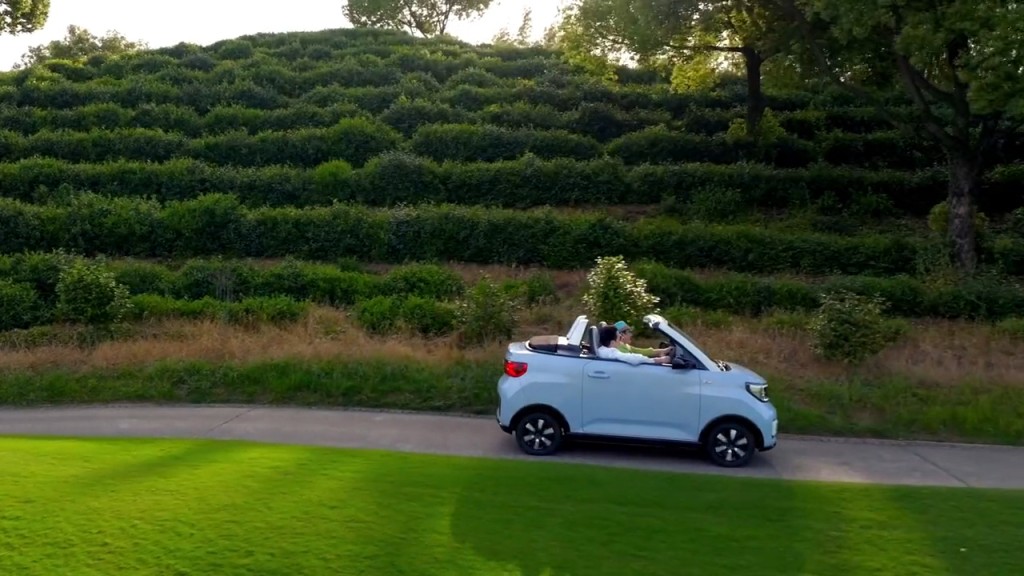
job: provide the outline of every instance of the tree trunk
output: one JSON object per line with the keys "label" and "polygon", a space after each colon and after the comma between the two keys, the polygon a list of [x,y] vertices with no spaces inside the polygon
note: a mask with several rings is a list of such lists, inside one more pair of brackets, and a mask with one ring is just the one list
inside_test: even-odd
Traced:
{"label": "tree trunk", "polygon": [[951,245],[956,266],[961,273],[970,274],[975,271],[978,259],[976,238],[974,200],[980,178],[980,164],[961,153],[949,152],[949,181],[947,202],[949,210],[948,237]]}
{"label": "tree trunk", "polygon": [[745,65],[747,85],[746,123],[746,133],[748,137],[757,138],[759,126],[766,107],[762,89],[762,77],[761,70],[764,59],[760,53],[752,48],[744,48],[740,51],[743,56]]}

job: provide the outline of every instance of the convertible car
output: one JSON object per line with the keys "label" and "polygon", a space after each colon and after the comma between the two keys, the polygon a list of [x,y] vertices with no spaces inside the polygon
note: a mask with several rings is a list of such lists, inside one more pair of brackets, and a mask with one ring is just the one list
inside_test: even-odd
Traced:
{"label": "convertible car", "polygon": [[568,437],[582,437],[614,442],[687,444],[703,447],[714,464],[726,467],[746,466],[758,451],[767,451],[775,447],[778,421],[776,411],[768,398],[766,379],[738,364],[712,359],[686,334],[657,313],[645,316],[644,325],[666,338],[661,347],[671,347],[671,364],[632,364],[618,360],[597,358],[599,325],[591,324],[585,315],[578,316],[566,335],[537,336],[527,341],[509,343],[504,361],[504,372],[497,384],[499,400],[496,417],[501,430],[514,436],[521,451],[538,456],[554,454]]}

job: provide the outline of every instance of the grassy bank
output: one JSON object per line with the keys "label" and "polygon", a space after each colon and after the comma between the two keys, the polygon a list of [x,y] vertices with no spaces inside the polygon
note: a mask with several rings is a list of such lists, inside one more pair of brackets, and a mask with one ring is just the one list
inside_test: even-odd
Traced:
{"label": "grassy bank", "polygon": [[[0,405],[68,404],[125,401],[209,403],[216,402],[351,406],[492,414],[496,403],[495,383],[501,372],[502,343],[463,351],[445,339],[375,338],[355,328],[342,311],[319,308],[299,322],[283,325],[240,326],[213,321],[167,321],[139,324],[121,339],[87,346],[58,345],[0,349]],[[687,330],[715,357],[734,360],[769,377],[773,399],[779,409],[783,432],[990,442],[1024,444],[1024,342],[1005,339],[988,328],[964,323],[921,323],[905,339],[862,368],[854,369],[819,359],[810,350],[806,334],[784,325],[781,317],[753,320],[723,316],[688,321]],[[527,318],[518,335],[563,332],[556,310],[537,309]]]}
{"label": "grassy bank", "polygon": [[[212,441],[0,439],[0,460],[20,463],[0,479],[0,537],[18,554],[0,554],[0,573],[24,575],[116,573],[149,574],[335,574],[341,565],[351,574],[557,574],[561,575],[644,574],[714,574],[938,574],[1005,575],[1021,564],[1021,527],[1009,510],[1024,505],[1020,492],[847,485],[682,475],[578,466]],[[531,483],[546,487],[523,500],[523,486]]]}

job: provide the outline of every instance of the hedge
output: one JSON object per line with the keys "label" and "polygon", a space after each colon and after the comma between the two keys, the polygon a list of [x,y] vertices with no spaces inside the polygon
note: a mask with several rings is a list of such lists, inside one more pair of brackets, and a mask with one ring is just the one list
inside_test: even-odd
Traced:
{"label": "hedge", "polygon": [[52,158],[73,163],[96,163],[122,160],[164,162],[176,158],[191,158],[217,165],[252,167],[283,165],[311,168],[332,159],[343,159],[358,167],[373,157],[398,147],[402,141],[402,136],[385,124],[360,118],[344,118],[331,128],[307,128],[285,131],[262,132],[255,135],[239,130],[191,140],[180,134],[158,130],[136,128],[82,132],[58,131],[41,131],[27,138],[19,138],[8,132],[0,132],[0,154],[7,158],[18,159],[37,157]]}
{"label": "hedge", "polygon": [[[305,310],[300,304],[309,301],[340,307],[354,307],[360,323],[377,326],[389,309],[425,333],[436,334],[453,318],[450,303],[464,295],[467,286],[458,274],[446,267],[429,264],[414,264],[396,268],[386,274],[367,273],[350,265],[324,264],[291,260],[271,265],[219,258],[190,260],[176,265],[117,259],[106,264],[117,280],[128,287],[133,303],[132,317],[221,317],[229,320],[293,321]],[[822,294],[838,289],[883,297],[888,303],[887,314],[913,318],[924,317],[994,321],[1017,316],[1024,307],[1024,287],[983,277],[948,285],[937,285],[907,277],[832,276],[800,280],[730,273],[705,276],[647,261],[639,261],[633,267],[665,309],[684,305],[754,317],[777,310],[810,312],[820,306]],[[24,253],[0,257],[0,296],[17,305],[11,312],[31,311],[15,323],[11,314],[0,316],[8,319],[4,329],[22,328],[47,320],[43,306],[52,306],[57,272],[66,256],[44,253]],[[502,289],[516,291],[533,304],[555,294],[555,289],[544,272],[516,281],[508,281]]]}
{"label": "hedge", "polygon": [[438,161],[481,162],[490,162],[515,159],[527,153],[543,158],[569,158],[581,160],[591,159],[602,154],[601,146],[593,139],[573,134],[563,130],[508,129],[499,127],[464,124],[433,124],[419,128],[409,142],[410,152]]}
{"label": "hedge", "polygon": [[642,262],[634,266],[638,275],[647,281],[649,290],[660,299],[660,307],[688,306],[754,316],[777,310],[796,311],[811,311],[820,307],[822,295],[835,290],[844,290],[867,296],[880,296],[887,301],[886,313],[897,316],[979,320],[992,321],[1017,316],[1024,307],[1024,288],[1015,284],[982,278],[945,285],[933,285],[906,276],[889,278],[846,276],[820,278],[809,282],[789,279],[761,278],[748,274],[728,273],[703,279],[688,271],[669,268],[656,263]]}
{"label": "hedge", "polygon": [[[0,201],[0,253],[63,248],[86,254],[163,257],[226,256],[280,257],[327,260],[346,257],[364,261],[396,262],[436,260],[494,264],[542,265],[553,268],[588,268],[598,255],[621,254],[633,260],[656,255],[657,262],[676,267],[713,267],[756,273],[788,272],[883,276],[910,273],[930,247],[925,241],[898,235],[867,235],[846,238],[812,233],[796,233],[748,226],[688,224],[659,219],[626,222],[595,213],[569,215],[549,209],[527,211],[441,205],[412,208],[380,209],[342,204],[313,208],[246,208],[229,195],[212,195],[163,205],[154,201],[83,194],[64,204],[35,205],[11,200]],[[1021,240],[1006,237],[995,243],[983,243],[982,262],[997,267],[1021,261],[1000,257],[1007,252],[1018,254]],[[1005,274],[1023,274],[1024,269],[1002,269]]]}
{"label": "hedge", "polygon": [[[901,213],[922,216],[946,197],[946,173],[942,168],[913,173],[819,166],[802,169],[780,170],[757,164],[714,165],[696,164],[626,166],[617,160],[604,158],[582,161],[564,158],[546,161],[530,156],[514,160],[485,163],[449,163],[439,166],[419,156],[393,151],[375,157],[353,176],[370,187],[359,194],[353,191],[351,169],[322,181],[318,173],[323,167],[338,167],[339,160],[326,162],[313,170],[286,166],[247,167],[217,166],[194,159],[176,159],[165,162],[117,161],[98,164],[77,164],[51,159],[29,159],[0,165],[0,195],[28,201],[43,198],[62,186],[118,196],[152,197],[162,201],[194,198],[205,193],[234,193],[248,206],[298,206],[323,205],[355,197],[375,207],[431,201],[511,207],[636,204],[657,204],[670,197],[686,205],[700,189],[734,191],[740,199],[735,209],[789,209],[825,202],[840,208],[867,201],[895,215]],[[979,196],[980,209],[995,216],[1024,205],[1024,165],[998,167],[986,175]]]}

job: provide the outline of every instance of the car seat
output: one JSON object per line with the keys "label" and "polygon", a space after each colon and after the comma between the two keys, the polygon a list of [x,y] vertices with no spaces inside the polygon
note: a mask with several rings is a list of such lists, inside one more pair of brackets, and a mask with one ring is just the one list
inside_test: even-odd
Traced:
{"label": "car seat", "polygon": [[588,336],[587,340],[590,347],[591,353],[595,356],[597,355],[597,351],[600,345],[600,334],[598,326],[591,326],[588,331]]}

